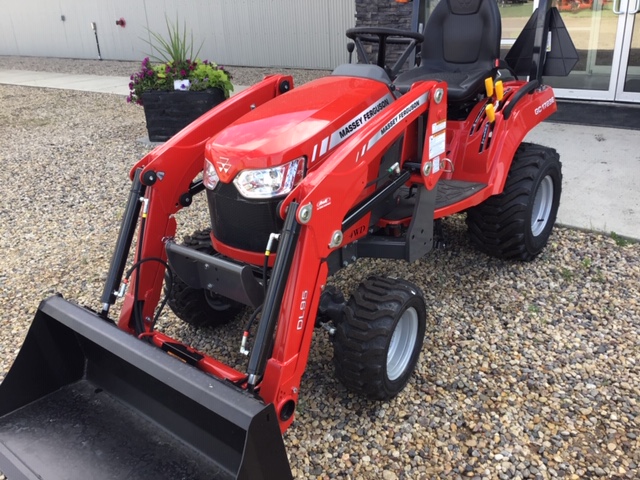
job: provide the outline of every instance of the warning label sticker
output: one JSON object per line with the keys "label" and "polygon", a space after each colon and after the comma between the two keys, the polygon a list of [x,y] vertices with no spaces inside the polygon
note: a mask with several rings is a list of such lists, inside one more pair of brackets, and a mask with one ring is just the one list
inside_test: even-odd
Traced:
{"label": "warning label sticker", "polygon": [[434,123],[432,126],[432,133],[435,134],[445,129],[446,127],[446,120],[444,119]]}
{"label": "warning label sticker", "polygon": [[432,159],[437,156],[445,153],[446,137],[446,131],[442,131],[429,137],[429,158]]}

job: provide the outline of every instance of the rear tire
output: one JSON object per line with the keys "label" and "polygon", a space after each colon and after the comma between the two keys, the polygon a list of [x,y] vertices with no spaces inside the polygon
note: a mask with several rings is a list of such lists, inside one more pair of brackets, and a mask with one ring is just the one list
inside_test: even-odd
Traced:
{"label": "rear tire", "polygon": [[[168,283],[165,278],[165,292],[168,296],[167,303],[176,316],[187,323],[197,327],[214,327],[226,324],[230,321],[244,308],[242,304],[204,289],[196,289],[189,286],[180,279],[177,275],[173,274],[173,283],[171,292],[167,292],[166,286]],[[191,236],[184,237],[183,245],[198,251],[208,254],[216,253],[211,244],[210,233],[209,229],[194,232]],[[167,272],[165,277],[171,273]]]}
{"label": "rear tire", "polygon": [[334,363],[337,378],[348,388],[373,399],[384,400],[394,397],[404,388],[415,368],[422,347],[426,325],[426,311],[425,304],[421,291],[413,284],[404,280],[379,277],[370,277],[360,285],[349,301],[342,320],[337,323],[334,339]]}
{"label": "rear tire", "polygon": [[482,251],[494,257],[527,261],[534,259],[545,248],[555,223],[561,195],[562,181],[561,164],[557,152],[553,149],[534,144],[522,143],[516,152],[502,193],[489,198],[481,204],[468,210],[466,219],[472,243]]}

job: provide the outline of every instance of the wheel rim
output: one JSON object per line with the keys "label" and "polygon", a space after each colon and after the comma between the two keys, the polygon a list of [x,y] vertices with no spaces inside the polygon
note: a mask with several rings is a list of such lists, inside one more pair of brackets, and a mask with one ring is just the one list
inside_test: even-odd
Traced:
{"label": "wheel rim", "polygon": [[536,192],[531,217],[531,229],[533,236],[537,236],[541,234],[547,226],[552,208],[554,193],[554,186],[551,176],[547,175],[540,184]]}
{"label": "wheel rim", "polygon": [[416,309],[412,307],[404,311],[396,326],[391,339],[387,355],[387,375],[390,381],[394,381],[404,374],[411,360],[417,339],[418,325],[418,315]]}
{"label": "wheel rim", "polygon": [[205,289],[203,290],[205,300],[211,309],[215,311],[220,312],[225,311],[231,307],[228,301],[219,295],[209,291]]}

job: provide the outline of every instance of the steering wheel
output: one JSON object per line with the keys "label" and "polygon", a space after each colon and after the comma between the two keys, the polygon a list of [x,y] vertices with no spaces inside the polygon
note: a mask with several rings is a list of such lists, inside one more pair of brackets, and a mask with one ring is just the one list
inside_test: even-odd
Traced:
{"label": "steering wheel", "polygon": [[[346,30],[346,36],[354,41],[361,58],[365,59],[369,63],[367,54],[364,47],[363,43],[378,43],[377,65],[385,69],[392,78],[395,77],[404,63],[416,46],[424,41],[424,36],[417,32],[390,28],[370,27],[357,27]],[[392,45],[407,45],[397,62],[390,68],[385,65],[386,50],[387,44]]]}

